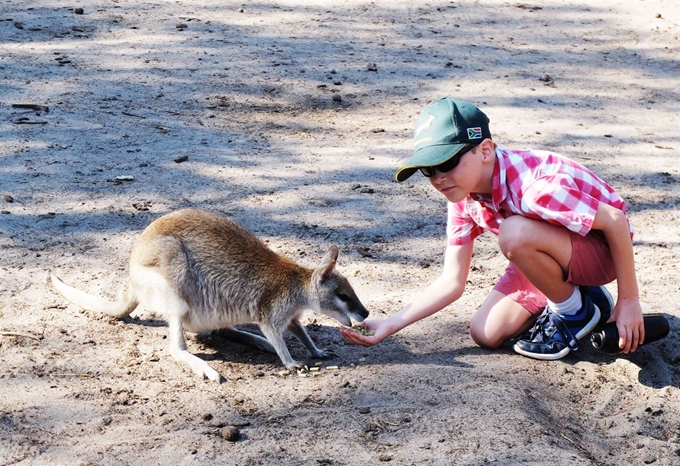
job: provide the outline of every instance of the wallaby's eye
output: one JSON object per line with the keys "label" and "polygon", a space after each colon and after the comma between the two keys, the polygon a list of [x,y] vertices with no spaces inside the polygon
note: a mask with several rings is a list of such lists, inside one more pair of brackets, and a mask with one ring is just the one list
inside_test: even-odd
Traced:
{"label": "wallaby's eye", "polygon": [[337,296],[340,300],[346,303],[347,303],[350,301],[350,297],[347,294],[343,293],[339,293]]}

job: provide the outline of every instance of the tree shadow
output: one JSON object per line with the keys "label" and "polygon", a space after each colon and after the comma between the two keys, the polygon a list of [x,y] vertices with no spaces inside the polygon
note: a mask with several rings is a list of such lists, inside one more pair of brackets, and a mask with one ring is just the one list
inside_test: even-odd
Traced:
{"label": "tree shadow", "polygon": [[[606,44],[631,31],[612,23],[610,36],[589,37],[592,26],[612,18],[614,13],[594,6],[559,5],[530,9],[500,3],[491,17],[470,5],[449,5],[430,11],[387,6],[375,9],[307,6],[292,8],[262,3],[248,5],[240,15],[219,15],[223,6],[203,5],[200,12],[179,19],[160,15],[153,23],[155,30],[138,31],[138,38],[154,40],[148,50],[135,52],[124,47],[110,47],[94,58],[86,55],[87,44],[109,40],[110,34],[136,27],[138,9],[124,4],[71,16],[72,27],[61,30],[50,24],[49,18],[61,10],[37,6],[14,17],[21,29],[6,21],[3,42],[8,46],[29,43],[43,46],[43,51],[12,53],[3,66],[25,70],[36,79],[50,79],[56,66],[61,72],[53,82],[78,79],[103,92],[80,89],[67,91],[49,83],[36,99],[50,106],[50,111],[39,116],[47,125],[4,125],[3,133],[18,144],[3,151],[16,157],[0,157],[0,180],[16,199],[16,206],[39,202],[35,192],[59,192],[67,202],[81,198],[112,199],[110,212],[60,212],[51,233],[68,234],[82,230],[111,231],[137,229],[149,220],[132,206],[144,201],[159,205],[158,213],[189,205],[230,211],[256,231],[266,217],[264,230],[292,236],[300,231],[295,219],[310,218],[318,208],[330,208],[349,218],[360,218],[370,206],[396,223],[407,219],[406,213],[389,214],[389,193],[394,167],[382,163],[370,168],[352,166],[355,159],[348,159],[347,170],[323,171],[323,158],[300,172],[300,150],[313,150],[313,138],[329,146],[343,145],[346,136],[334,128],[334,120],[362,114],[374,106],[372,98],[412,100],[412,85],[433,81],[471,79],[491,83],[499,77],[485,67],[501,67],[508,76],[535,82],[541,62],[547,59],[552,66],[598,62],[620,71],[655,74],[670,79],[678,78],[677,63],[646,48],[608,49]],[[368,155],[378,155],[380,145],[395,138],[408,140],[411,129],[371,133],[372,128],[357,129]],[[304,18],[319,24],[313,35],[281,37],[274,28],[258,27],[256,21],[270,22],[295,22]],[[0,219],[10,234],[44,228],[50,223],[34,215],[14,212]],[[559,43],[551,48],[541,42],[534,26],[551,21],[563,24]],[[622,181],[665,189],[678,184],[665,176],[650,171]],[[380,225],[359,227],[319,229],[319,236],[379,235]],[[250,185],[243,177],[263,165],[282,165],[281,175]],[[536,107],[536,94],[495,100],[493,105],[519,109]],[[560,111],[577,107],[580,100],[577,90],[563,97],[542,102]],[[665,96],[653,104],[658,108],[678,100],[679,93],[647,83],[648,94]],[[383,187],[387,200],[377,203],[369,196],[352,191],[351,183]],[[267,198],[288,194],[304,198],[297,207],[277,208],[267,204]],[[27,86],[17,76],[0,94],[1,100],[9,102]],[[546,145],[590,144],[595,137],[566,134]],[[632,202],[634,210],[675,208],[677,195],[662,203]],[[194,188],[190,195],[169,184],[168,172],[179,178],[192,178]],[[597,95],[591,99],[593,108],[614,109],[617,104]],[[393,26],[373,33],[385,12],[395,19]],[[76,152],[69,147],[87,133],[87,153]],[[446,16],[448,28],[428,25],[433,14]],[[455,43],[456,47],[429,48],[422,41],[435,36],[438,44]],[[605,81],[608,77],[595,73],[577,76],[579,80]],[[119,161],[101,166],[100,154],[116,154]],[[10,109],[9,119],[22,115],[33,118],[32,110]],[[368,70],[365,60],[373,55],[380,61],[376,72]],[[243,198],[261,198],[259,208],[243,207]],[[304,192],[311,183],[322,191],[305,200]],[[133,175],[135,182],[115,184],[116,175]],[[188,163],[174,163],[177,154],[191,154]],[[481,54],[490,58],[484,66],[474,59]],[[490,27],[495,30],[495,37],[479,36]],[[346,95],[339,103],[330,98],[337,93]],[[228,194],[236,190],[243,193],[239,200]],[[410,228],[400,230],[399,238],[410,233]],[[497,30],[498,23],[513,35]],[[246,66],[252,77],[244,80]],[[659,144],[678,144],[678,139]],[[403,127],[412,120],[405,115]],[[348,183],[338,191],[338,183]],[[633,141],[619,138],[621,144]]]}

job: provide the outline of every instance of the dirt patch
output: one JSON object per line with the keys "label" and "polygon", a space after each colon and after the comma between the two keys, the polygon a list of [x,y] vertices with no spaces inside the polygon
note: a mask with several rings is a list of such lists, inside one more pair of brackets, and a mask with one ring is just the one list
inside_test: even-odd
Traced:
{"label": "dirt patch", "polygon": [[[0,251],[0,464],[155,464],[332,464],[670,464],[680,462],[680,378],[678,261],[680,222],[678,50],[680,7],[672,2],[461,2],[265,1],[255,3],[222,1],[158,2],[84,0],[67,8],[56,1],[5,1],[0,12]],[[121,322],[91,314],[65,303],[47,283],[48,269],[90,291],[113,297],[126,279],[126,263],[133,240],[150,221],[174,209],[190,206],[225,213],[264,238],[273,249],[312,267],[332,243],[340,247],[340,267],[374,316],[394,313],[439,273],[444,245],[445,205],[421,176],[399,185],[393,181],[394,169],[410,154],[412,125],[427,102],[443,95],[476,101],[489,115],[495,140],[502,146],[548,148],[576,159],[610,181],[628,202],[636,232],[636,255],[644,311],[665,313],[671,324],[670,337],[619,359],[600,355],[586,345],[562,361],[546,363],[524,359],[507,347],[493,353],[476,347],[467,335],[468,322],[505,265],[492,236],[479,241],[466,295],[456,304],[368,350],[346,344],[333,321],[310,314],[306,322],[312,339],[338,356],[322,363],[317,376],[282,375],[278,358],[210,335],[189,337],[189,350],[205,359],[227,379],[220,385],[201,380],[167,355],[166,324],[147,309]],[[306,358],[305,349],[292,338],[287,342],[295,358]]]}

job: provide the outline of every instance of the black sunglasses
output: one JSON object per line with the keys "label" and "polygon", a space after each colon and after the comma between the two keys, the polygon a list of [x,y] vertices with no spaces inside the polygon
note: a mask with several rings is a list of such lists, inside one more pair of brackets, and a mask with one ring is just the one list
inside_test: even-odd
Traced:
{"label": "black sunglasses", "polygon": [[459,163],[462,156],[469,151],[473,149],[477,145],[467,145],[453,157],[446,161],[436,166],[420,167],[421,173],[428,178],[434,176],[436,170],[440,172],[444,173],[448,172],[454,169]]}

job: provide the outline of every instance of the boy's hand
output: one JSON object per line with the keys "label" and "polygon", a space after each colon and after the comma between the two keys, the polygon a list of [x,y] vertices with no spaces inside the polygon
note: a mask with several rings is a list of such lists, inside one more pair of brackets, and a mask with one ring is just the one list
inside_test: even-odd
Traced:
{"label": "boy's hand", "polygon": [[368,347],[375,345],[383,340],[391,334],[387,328],[384,320],[366,320],[359,325],[369,330],[369,332],[363,332],[347,327],[341,327],[340,332],[345,339],[350,343]]}
{"label": "boy's hand", "polygon": [[644,341],[645,333],[641,307],[638,299],[619,299],[617,302],[609,322],[615,321],[619,335],[619,346],[622,350],[624,354],[635,351]]}

